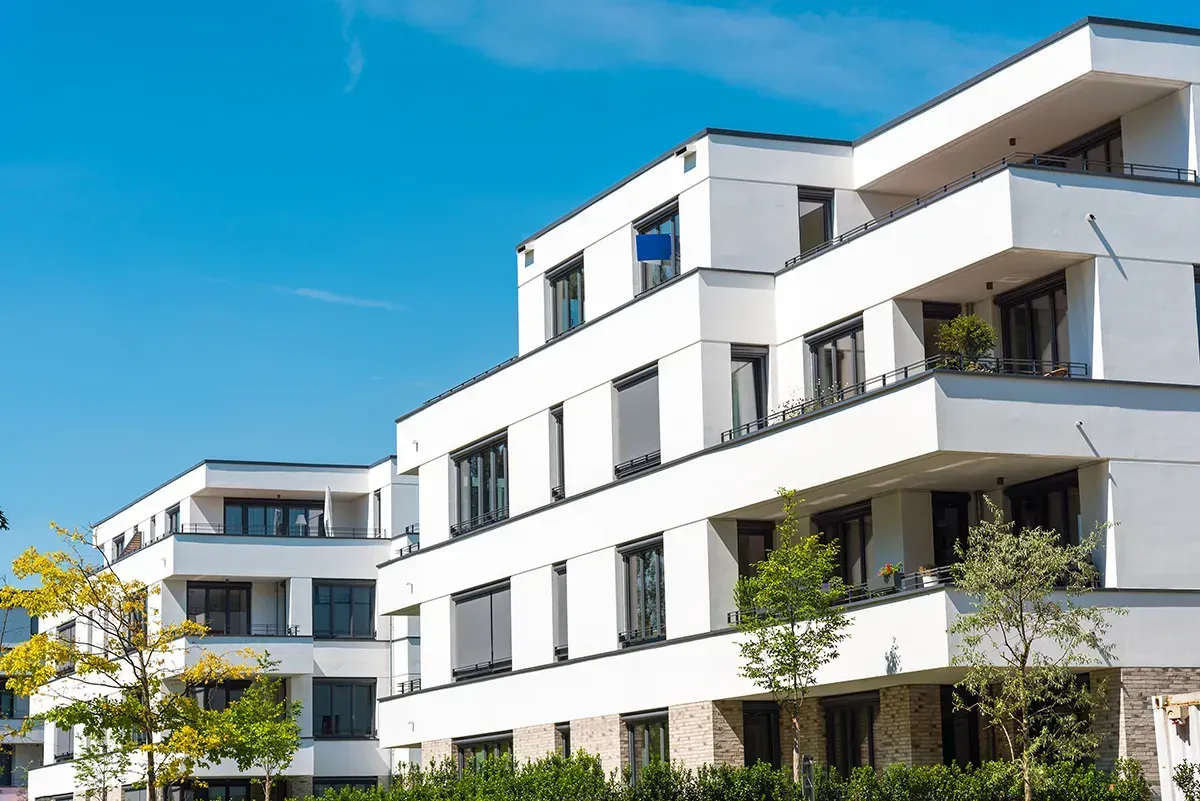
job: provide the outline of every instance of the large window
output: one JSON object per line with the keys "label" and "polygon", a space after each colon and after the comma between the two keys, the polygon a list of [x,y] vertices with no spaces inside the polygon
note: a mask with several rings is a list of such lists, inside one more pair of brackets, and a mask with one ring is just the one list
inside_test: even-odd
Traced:
{"label": "large window", "polygon": [[339,738],[370,737],[374,735],[374,715],[376,696],[376,683],[374,679],[313,679],[313,692],[314,737],[322,738]]}
{"label": "large window", "polygon": [[461,534],[507,518],[509,505],[507,471],[507,436],[500,436],[456,458],[458,497],[458,521],[451,529],[451,535]]}
{"label": "large window", "polygon": [[454,678],[458,680],[511,670],[512,656],[511,592],[508,583],[464,593],[454,599]]}
{"label": "large window", "polygon": [[658,372],[654,367],[613,383],[618,392],[617,403],[617,464],[614,469],[616,477],[621,478],[661,463]]}
{"label": "large window", "polygon": [[826,734],[827,764],[836,769],[844,776],[848,776],[852,769],[858,767],[875,767],[875,725],[879,718],[880,707],[879,694],[875,692],[849,696],[832,697],[821,699],[826,717]]}
{"label": "large window", "polygon": [[940,687],[941,714],[943,745],[943,760],[945,764],[956,764],[961,767],[980,764],[979,714],[977,709],[955,708],[954,700],[956,692],[963,692],[952,686],[944,685]]}
{"label": "large window", "polygon": [[327,533],[324,528],[324,507],[322,501],[284,501],[268,502],[246,501],[226,501],[224,509],[224,533],[236,535],[305,537],[310,536],[322,536]]}
{"label": "large window", "polygon": [[955,551],[955,544],[961,542],[965,546],[967,541],[969,525],[968,516],[969,494],[956,492],[932,492],[932,507],[935,566],[942,567],[952,565],[958,561]]}
{"label": "large window", "polygon": [[1050,155],[1063,157],[1063,167],[1068,169],[1101,172],[1124,172],[1122,131],[1119,120],[1051,151]]}
{"label": "large window", "polygon": [[1012,512],[1011,516],[1017,530],[1039,527],[1053,530],[1058,533],[1063,544],[1077,545],[1080,541],[1082,524],[1077,473],[1072,471],[1035,481],[1009,487],[1006,493],[1010,500]]}
{"label": "large window", "polygon": [[661,538],[630,545],[622,549],[625,579],[626,628],[620,636],[623,647],[664,639],[666,635],[665,616],[665,591],[663,545]]}
{"label": "large window", "polygon": [[10,787],[14,786],[13,775],[13,758],[12,747],[8,745],[0,745],[0,786],[5,787]]}
{"label": "large window", "polygon": [[643,769],[653,763],[670,763],[668,717],[665,711],[626,716],[622,719],[626,726],[627,744],[632,783],[636,783]]}
{"label": "large window", "polygon": [[251,682],[247,680],[232,680],[216,684],[206,685],[195,688],[193,692],[197,705],[204,709],[216,711],[226,710],[230,704],[240,699]]}
{"label": "large window", "polygon": [[584,323],[584,265],[582,255],[548,275],[552,306],[552,336],[558,336]]}
{"label": "large window", "polygon": [[374,582],[335,582],[313,581],[313,635],[317,638],[348,638],[371,639],[375,636],[374,625]]}
{"label": "large window", "polygon": [[673,206],[668,209],[657,213],[638,224],[636,228],[638,235],[659,235],[668,237],[669,250],[662,254],[665,257],[640,262],[641,282],[641,291],[645,291],[667,282],[680,274],[680,224],[678,206]]}
{"label": "large window", "polygon": [[187,615],[189,620],[206,625],[211,635],[220,636],[249,636],[251,584],[188,582],[187,591]]}
{"label": "large window", "polygon": [[803,254],[829,241],[832,236],[833,218],[833,198],[831,193],[825,190],[817,190],[800,188],[798,196],[799,210],[799,253]]}
{"label": "large window", "polygon": [[748,701],[743,703],[744,758],[746,766],[752,766],[761,761],[779,769],[781,762],[779,706],[773,702],[752,702]]}
{"label": "large window", "polygon": [[567,583],[567,566],[564,562],[554,566],[554,581],[552,591],[554,638],[554,650],[556,661],[565,661],[568,657],[568,606]]}
{"label": "large window", "polygon": [[[70,621],[59,626],[56,631],[56,639],[69,647],[73,647],[76,643],[76,625],[75,621]],[[58,673],[61,675],[75,672],[75,663],[73,660],[68,662],[63,663],[58,666]]]}
{"label": "large window", "polygon": [[550,410],[551,426],[551,457],[550,461],[551,473],[551,493],[552,501],[557,501],[565,499],[565,466],[564,413],[563,406],[559,405]]}
{"label": "large window", "polygon": [[750,577],[757,574],[757,564],[766,560],[772,549],[775,525],[771,521],[739,520],[737,524],[738,548],[737,556],[738,560],[739,576]]}
{"label": "large window", "polygon": [[996,298],[996,304],[1001,311],[1004,354],[1006,358],[1028,363],[1012,365],[1010,371],[1040,374],[1056,369],[1057,363],[1069,361],[1068,314],[1065,278],[1060,274],[1049,279]]}
{"label": "large window", "polygon": [[766,348],[734,347],[731,352],[731,383],[734,437],[750,433],[758,428],[757,423],[766,416],[766,360],[767,353]]}
{"label": "large window", "polygon": [[865,348],[862,322],[860,318],[830,330],[813,335],[811,341],[813,387],[812,398],[834,393],[840,395],[853,395],[858,391],[858,385],[866,380]]}
{"label": "large window", "polygon": [[180,532],[180,524],[181,518],[179,505],[166,510],[166,534],[175,534]]}
{"label": "large window", "polygon": [[54,762],[61,762],[74,759],[74,728],[71,726],[62,726],[54,723]]}
{"label": "large window", "polygon": [[312,795],[316,798],[320,798],[328,791],[336,792],[346,789],[368,791],[379,786],[377,777],[371,776],[369,777],[325,778],[314,778]]}
{"label": "large window", "polygon": [[872,534],[872,518],[870,502],[833,511],[817,516],[816,521],[821,530],[826,541],[839,543],[839,574],[847,586],[864,585],[868,580],[867,550]]}
{"label": "large window", "polygon": [[513,741],[511,733],[503,733],[474,738],[465,738],[453,742],[460,772],[479,770],[487,760],[502,757],[507,757],[511,758]]}
{"label": "large window", "polygon": [[925,356],[928,359],[942,354],[942,350],[937,346],[938,332],[942,325],[961,314],[961,305],[953,303],[933,302],[925,301],[923,305],[923,340]]}

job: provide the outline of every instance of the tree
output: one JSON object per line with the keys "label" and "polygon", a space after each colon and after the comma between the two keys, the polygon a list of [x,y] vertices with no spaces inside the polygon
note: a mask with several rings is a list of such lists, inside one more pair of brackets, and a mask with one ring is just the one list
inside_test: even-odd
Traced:
{"label": "tree", "polygon": [[270,801],[273,783],[291,763],[300,743],[300,730],[298,719],[301,712],[301,702],[288,700],[283,693],[280,680],[267,674],[276,665],[264,658],[259,661],[259,673],[240,698],[231,704],[226,711],[226,722],[229,733],[224,752],[236,762],[241,772],[256,768],[263,771],[264,798]]}
{"label": "tree", "polygon": [[1088,656],[1110,658],[1112,646],[1104,640],[1111,614],[1121,614],[1121,610],[1077,603],[1078,597],[1091,591],[1099,575],[1091,559],[1099,539],[1095,531],[1077,545],[1064,544],[1058,532],[1040,527],[1017,530],[989,500],[990,518],[971,528],[967,543],[954,546],[961,561],[952,568],[956,587],[974,600],[974,610],[959,616],[947,631],[961,637],[959,651],[951,661],[968,669],[958,686],[966,695],[956,693],[956,706],[977,709],[1005,738],[1011,758],[1021,766],[1026,801],[1032,799],[1032,772],[1038,762],[1080,759],[1094,752],[1097,741],[1091,730],[1095,711],[1103,703],[1103,687],[1082,685],[1072,667]]}
{"label": "tree", "polygon": [[792,777],[798,782],[800,772],[799,713],[807,692],[815,684],[817,669],[836,658],[838,645],[846,636],[845,628],[849,622],[838,605],[846,590],[837,572],[838,545],[822,542],[820,536],[799,533],[797,511],[800,502],[793,491],[779,489],[785,515],[778,527],[780,546],[755,567],[755,575],[739,577],[735,590],[735,601],[738,611],[737,629],[743,636],[738,645],[743,663],[740,674],[771,694],[790,717],[793,733]]}
{"label": "tree", "polygon": [[936,344],[941,352],[950,356],[956,356],[969,364],[990,356],[998,343],[998,334],[988,322],[978,315],[958,315],[940,325],[936,334]]}
{"label": "tree", "polygon": [[1176,766],[1172,777],[1174,782],[1180,789],[1185,801],[1200,801],[1200,765],[1186,760]]}
{"label": "tree", "polygon": [[97,551],[86,536],[51,524],[63,542],[63,549],[43,553],[28,547],[13,563],[13,575],[20,580],[34,580],[29,588],[10,585],[0,587],[0,609],[22,608],[32,616],[69,621],[90,632],[90,637],[63,637],[54,632],[40,632],[0,655],[0,674],[8,675],[8,688],[22,695],[40,694],[49,701],[46,711],[25,721],[26,730],[45,720],[59,727],[80,728],[87,744],[75,755],[75,767],[81,784],[95,792],[104,792],[101,782],[135,768],[148,790],[149,801],[158,801],[158,788],[187,779],[197,766],[211,763],[220,751],[223,731],[216,713],[205,710],[195,697],[196,690],[208,685],[254,676],[253,651],[238,652],[239,662],[197,648],[193,641],[207,635],[207,626],[192,620],[165,625],[149,600],[162,591],[136,580],[122,580],[105,560],[95,564],[87,555]]}
{"label": "tree", "polygon": [[0,530],[9,530],[9,524],[4,514],[2,509],[0,509]]}

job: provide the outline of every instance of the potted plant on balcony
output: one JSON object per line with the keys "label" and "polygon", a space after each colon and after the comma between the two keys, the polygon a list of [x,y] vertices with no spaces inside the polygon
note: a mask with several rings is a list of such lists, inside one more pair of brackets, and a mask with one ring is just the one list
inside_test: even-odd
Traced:
{"label": "potted plant on balcony", "polygon": [[901,589],[901,585],[903,578],[903,562],[887,563],[879,569],[877,575],[893,583],[897,590]]}
{"label": "potted plant on balcony", "polygon": [[918,568],[920,574],[922,587],[932,587],[938,585],[937,569],[935,565],[923,565]]}
{"label": "potted plant on balcony", "polygon": [[986,360],[990,359],[999,339],[996,330],[986,320],[975,314],[964,314],[946,321],[937,329],[936,344],[942,355],[933,366],[945,368],[972,371],[986,370]]}

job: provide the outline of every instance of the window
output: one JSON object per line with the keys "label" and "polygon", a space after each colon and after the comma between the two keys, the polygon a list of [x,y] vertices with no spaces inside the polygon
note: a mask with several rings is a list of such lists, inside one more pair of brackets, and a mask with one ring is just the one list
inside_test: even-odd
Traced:
{"label": "window", "polygon": [[551,477],[551,496],[553,502],[565,499],[565,460],[564,437],[564,415],[563,406],[559,405],[550,410],[551,434],[551,455],[550,459]]}
{"label": "window", "polygon": [[953,303],[930,302],[923,302],[923,338],[925,357],[929,359],[942,354],[942,350],[937,347],[938,331],[943,324],[961,314],[961,305]]}
{"label": "window", "polygon": [[148,632],[148,593],[143,591],[139,597],[140,604],[132,607],[124,613],[124,636],[126,641],[123,647],[127,653],[133,651],[140,645],[145,643]]}
{"label": "window", "polygon": [[570,726],[569,722],[558,723],[555,727],[557,738],[557,752],[566,759],[572,755],[570,733]]}
{"label": "window", "polygon": [[0,745],[0,786],[5,787],[10,787],[14,786],[13,777],[13,758],[12,747],[7,745]]}
{"label": "window", "polygon": [[180,507],[176,506],[166,511],[166,534],[178,534],[180,530]]}
{"label": "window", "polygon": [[207,625],[212,636],[248,636],[250,632],[250,602],[251,584],[187,582],[187,615],[190,620]]}
{"label": "window", "polygon": [[878,692],[847,696],[829,697],[822,699],[826,717],[826,734],[827,764],[835,768],[845,777],[856,767],[875,767],[875,735],[874,728],[879,718],[880,704]]}
{"label": "window", "polygon": [[942,685],[940,689],[944,765],[956,764],[961,767],[980,764],[979,714],[977,709],[955,709],[954,697],[956,692],[961,692],[952,686]]}
{"label": "window", "polygon": [[322,738],[374,737],[373,719],[376,697],[376,684],[374,679],[313,679],[314,736]]}
{"label": "window", "polygon": [[[173,801],[263,801],[263,788],[261,783],[255,783],[248,780],[206,780],[207,787],[191,786],[171,786],[166,797]],[[273,783],[271,801],[284,801],[286,782],[281,780]]]}
{"label": "window", "polygon": [[756,430],[760,427],[758,422],[766,417],[766,360],[767,352],[765,348],[750,348],[734,347],[731,351],[731,383],[733,418],[733,438]]}
{"label": "window", "polygon": [[377,489],[372,492],[372,510],[374,533],[380,533],[384,530],[383,521],[382,498],[381,490]]}
{"label": "window", "polygon": [[0,677],[0,684],[5,685],[3,689],[0,689],[0,719],[10,720],[17,717],[16,710],[16,696],[14,692],[6,686],[6,678]]}
{"label": "window", "polygon": [[480,769],[487,760],[502,757],[511,758],[512,750],[512,733],[506,733],[474,738],[464,739],[453,741],[457,757],[459,772],[474,771]]}
{"label": "window", "polygon": [[618,479],[659,464],[661,459],[660,445],[658,371],[656,366],[614,383],[617,393],[617,464],[614,471]]}
{"label": "window", "polygon": [[583,257],[579,256],[560,268],[550,273],[547,278],[550,289],[552,309],[552,338],[560,335],[584,323],[584,268]]}
{"label": "window", "polygon": [[152,516],[149,521],[149,541],[152,542],[157,538],[157,516]]}
{"label": "window", "polygon": [[565,562],[554,566],[554,580],[552,593],[554,636],[554,651],[556,661],[564,661],[568,659],[568,622],[567,567]]}
{"label": "window", "polygon": [[313,796],[319,798],[328,791],[337,792],[346,789],[366,791],[378,787],[378,778],[373,777],[331,778],[313,778]]}
{"label": "window", "polygon": [[1017,531],[1027,528],[1040,527],[1058,532],[1063,545],[1076,545],[1080,542],[1082,524],[1077,473],[1073,471],[1007,488],[1006,494],[1010,500],[1013,520]]}
{"label": "window", "polygon": [[74,759],[74,728],[70,726],[61,726],[54,724],[54,762],[59,762],[68,761]]}
{"label": "window", "polygon": [[826,191],[801,188],[798,193],[799,211],[799,253],[803,254],[829,241],[832,236],[833,221],[832,217],[833,203],[832,193]]}
{"label": "window", "polygon": [[[56,639],[72,648],[76,643],[76,625],[74,620],[58,626],[56,633]],[[59,675],[63,675],[73,673],[75,669],[75,663],[72,659],[71,661],[58,665],[58,671]]]}
{"label": "window", "polygon": [[122,795],[123,801],[147,801],[148,796],[146,788],[138,788],[130,786],[124,786]]}
{"label": "window", "polygon": [[125,537],[123,533],[113,538],[112,547],[111,561],[119,560],[124,551],[125,543]]}
{"label": "window", "polygon": [[1056,369],[1057,363],[1069,360],[1068,315],[1065,279],[1061,273],[1049,279],[996,298],[996,304],[1002,313],[1002,338],[1005,358],[1028,363],[1009,367],[1009,371],[1039,374]]}
{"label": "window", "polygon": [[641,280],[641,292],[646,291],[667,282],[680,274],[680,222],[677,204],[650,217],[635,226],[639,235],[658,235],[670,238],[662,242],[670,247],[663,252],[653,254],[666,256],[663,258],[648,259],[640,262]]}
{"label": "window", "polygon": [[1065,169],[1124,173],[1122,132],[1119,120],[1051,151],[1050,155],[1063,156],[1062,165]]}
{"label": "window", "polygon": [[374,639],[374,582],[313,582],[313,635],[317,638],[347,638]]}
{"label": "window", "polygon": [[215,684],[198,687],[192,692],[197,704],[204,709],[216,711],[222,711],[228,708],[230,704],[240,699],[251,682],[247,680],[233,680]]}
{"label": "window", "polygon": [[619,636],[624,647],[665,639],[666,634],[665,625],[665,590],[663,544],[661,539],[656,539],[628,546],[622,550],[625,578],[625,588],[626,630]]}
{"label": "window", "polygon": [[507,436],[502,436],[455,458],[458,482],[458,522],[451,527],[451,536],[461,534],[507,518],[509,506],[507,476]]}
{"label": "window", "polygon": [[273,502],[238,501],[234,502],[226,501],[223,533],[236,535],[308,537],[307,536],[325,536],[323,501],[279,501]]}
{"label": "window", "polygon": [[773,702],[752,702],[748,701],[743,703],[744,756],[746,766],[752,766],[761,761],[777,769],[781,766],[781,753],[779,733],[780,726],[778,705]]}
{"label": "window", "polygon": [[866,380],[865,349],[863,327],[861,317],[850,322],[812,336],[811,341],[813,388],[812,397],[818,397],[832,393],[842,397],[856,394],[860,390],[858,385]]}
{"label": "window", "polygon": [[757,575],[757,564],[766,560],[772,550],[775,525],[771,521],[738,520],[737,524],[738,544],[738,557],[739,576],[749,577]]}
{"label": "window", "polygon": [[511,670],[512,647],[511,642],[511,594],[507,583],[471,592],[454,598],[454,679],[459,680]]}
{"label": "window", "polygon": [[965,546],[967,541],[969,524],[968,517],[969,494],[954,492],[932,492],[933,533],[935,565],[939,567],[946,567],[957,562],[958,558],[955,552],[955,543],[960,542]]}
{"label": "window", "polygon": [[839,545],[838,559],[840,576],[848,587],[867,584],[868,578],[867,551],[872,534],[872,519],[870,502],[825,513],[817,517],[817,524],[822,531],[823,537],[827,542],[836,541]]}
{"label": "window", "polygon": [[632,783],[636,783],[642,770],[652,763],[670,763],[668,717],[665,711],[626,716],[623,720],[627,733],[627,752],[629,759]]}

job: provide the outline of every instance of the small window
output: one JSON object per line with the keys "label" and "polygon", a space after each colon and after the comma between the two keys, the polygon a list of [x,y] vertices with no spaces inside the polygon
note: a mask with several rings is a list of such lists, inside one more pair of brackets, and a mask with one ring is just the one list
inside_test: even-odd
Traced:
{"label": "small window", "polygon": [[10,720],[16,718],[16,697],[14,692],[6,687],[4,677],[0,677],[0,686],[4,687],[0,692],[0,719]]}
{"label": "small window", "polygon": [[665,586],[663,544],[661,538],[625,547],[622,551],[624,564],[625,588],[626,629],[620,635],[621,645],[625,647],[661,640],[666,638],[665,613]]}
{"label": "small window", "polygon": [[511,733],[485,736],[454,741],[454,746],[460,773],[479,770],[488,759],[506,757],[511,759],[513,742]]}
{"label": "small window", "polygon": [[166,511],[166,534],[175,534],[180,532],[180,507],[176,506]]}
{"label": "small window", "polygon": [[552,593],[554,636],[554,652],[556,661],[566,661],[568,657],[568,644],[567,567],[565,562],[554,566],[554,581]]}
{"label": "small window", "polygon": [[512,670],[511,617],[511,594],[508,582],[484,589],[472,591],[454,599],[454,676],[455,681]]}
{"label": "small window", "polygon": [[581,256],[549,274],[547,279],[550,290],[552,309],[552,339],[584,323],[584,268],[583,257]]}
{"label": "small window", "polygon": [[658,370],[655,366],[614,384],[618,392],[617,405],[617,464],[615,468],[616,478],[622,478],[659,464],[661,460],[660,439]]}
{"label": "small window", "polygon": [[879,693],[873,692],[859,695],[827,697],[821,700],[826,716],[826,734],[827,764],[837,770],[846,778],[855,767],[875,767],[875,724],[879,720],[880,706]]}
{"label": "small window", "polygon": [[373,639],[375,635],[374,624],[374,582],[335,582],[313,581],[313,636],[317,638],[336,638]]}
{"label": "small window", "polygon": [[1200,265],[1194,265],[1194,291],[1196,310],[1196,320],[1198,333],[1200,333]]}
{"label": "small window", "polygon": [[556,740],[557,752],[566,759],[572,756],[570,730],[570,722],[556,723]]}
{"label": "small window", "polygon": [[122,557],[125,546],[125,534],[120,534],[115,537],[112,543],[112,551],[111,560],[116,561]]}
{"label": "small window", "polygon": [[564,430],[564,412],[562,404],[550,409],[551,437],[550,445],[551,495],[552,501],[559,501],[565,499],[565,453]]}
{"label": "small window", "polygon": [[757,575],[757,565],[766,560],[772,550],[775,525],[769,521],[739,520],[737,524],[738,542],[738,556],[739,576],[750,577]]}
{"label": "small window", "polygon": [[680,224],[678,206],[674,205],[654,215],[635,226],[638,236],[637,248],[640,267],[641,291],[644,292],[669,281],[680,274]]}
{"label": "small window", "polygon": [[802,255],[817,248],[830,240],[832,236],[833,220],[833,197],[830,191],[800,188],[798,193],[799,215],[799,253]]}
{"label": "small window", "polygon": [[[76,644],[76,624],[74,620],[59,626],[56,631],[56,639],[73,649]],[[59,675],[63,675],[73,673],[75,669],[75,663],[72,659],[71,661],[63,663],[58,666],[58,671]]]}
{"label": "small window", "polygon": [[734,347],[731,351],[731,383],[733,422],[732,434],[733,438],[756,431],[765,425],[766,409],[766,364],[767,352],[766,348]]}
{"label": "small window", "polygon": [[863,389],[862,385],[866,380],[865,341],[861,317],[831,330],[813,335],[810,346],[813,362],[813,398],[832,395],[839,398],[857,394]]}
{"label": "small window", "polygon": [[372,494],[372,507],[373,523],[374,529],[372,533],[379,535],[384,532],[382,502],[382,493],[380,489],[375,489]]}
{"label": "small window", "polygon": [[645,767],[655,763],[670,763],[668,715],[664,712],[648,713],[624,717],[627,735],[627,751],[629,758],[631,783],[636,783]]}
{"label": "small window", "polygon": [[374,713],[376,698],[376,683],[374,679],[359,680],[339,679],[335,680],[313,679],[314,736],[320,738],[361,738],[374,736]]}
{"label": "small window", "polygon": [[457,536],[508,518],[509,505],[507,475],[507,436],[502,436],[455,458],[458,490],[458,522],[451,526],[451,536]]}
{"label": "small window", "polygon": [[71,726],[60,726],[56,724],[54,727],[54,759],[55,763],[67,761],[74,759],[74,728]]}

